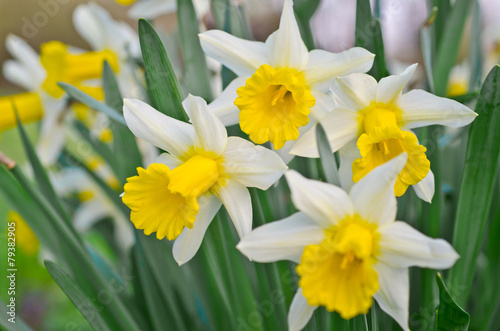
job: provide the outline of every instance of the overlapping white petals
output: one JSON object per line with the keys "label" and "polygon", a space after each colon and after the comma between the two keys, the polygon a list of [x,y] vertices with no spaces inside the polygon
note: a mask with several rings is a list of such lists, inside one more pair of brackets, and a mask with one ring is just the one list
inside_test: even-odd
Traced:
{"label": "overlapping white petals", "polygon": [[438,270],[450,268],[455,263],[459,256],[450,244],[442,239],[435,239],[428,237],[416,230],[406,223],[397,221],[379,228],[380,238],[379,244],[380,252],[379,261],[395,268],[406,268],[412,266],[417,266],[425,268],[440,269]]}
{"label": "overlapping white petals", "polygon": [[202,241],[207,229],[221,206],[221,201],[211,194],[205,194],[198,199],[200,211],[195,220],[193,229],[185,228],[175,241],[173,247],[173,255],[178,264],[181,265],[191,260],[198,250],[201,245]]}
{"label": "overlapping white petals", "polygon": [[298,172],[291,170],[285,174],[286,178],[291,190],[292,200],[295,206],[300,210],[312,218],[317,224],[326,229],[334,225],[348,216],[353,216],[353,206],[346,192],[339,188],[330,184],[308,179],[299,174]]}
{"label": "overlapping white petals", "polygon": [[272,151],[261,146],[257,146],[248,141],[238,137],[229,137],[226,149],[223,155],[223,161],[222,166],[226,174],[231,178],[239,182],[248,187],[256,187],[263,190],[267,189],[279,179],[288,168],[277,154]]}
{"label": "overlapping white petals", "polygon": [[128,16],[134,19],[138,19],[143,18],[149,19],[157,17],[163,14],[174,12],[177,8],[177,4],[176,0],[150,0],[146,1],[140,1],[136,3],[132,6],[128,12]]}
{"label": "overlapping white petals", "polygon": [[209,110],[213,112],[225,126],[236,125],[239,121],[239,110],[234,102],[237,96],[236,90],[240,87],[244,85],[247,77],[238,77],[231,82],[215,100],[208,105]]}
{"label": "overlapping white petals", "polygon": [[334,99],[339,108],[346,108],[354,110],[359,110],[367,108],[376,99],[377,83],[373,77],[366,74],[359,73],[355,73],[348,76],[337,78],[330,88]]}
{"label": "overlapping white petals", "polygon": [[394,186],[398,175],[405,165],[407,160],[407,154],[404,153],[391,160],[375,168],[358,182],[354,184],[349,194],[356,213],[366,220],[380,225],[394,221],[396,216],[397,206],[396,199],[394,193]]}
{"label": "overlapping white petals", "polygon": [[422,90],[413,90],[402,95],[399,102],[399,106],[402,110],[402,120],[404,125],[408,128],[414,128],[431,125],[444,125],[456,128],[464,126],[472,122],[476,118],[477,114],[467,107],[460,103],[450,99],[439,97]]}
{"label": "overlapping white petals", "polygon": [[308,84],[313,89],[324,91],[328,90],[329,87],[334,79],[339,76],[346,76],[352,73],[367,72],[373,66],[373,60],[375,55],[364,49],[365,48],[355,47],[340,53],[332,53],[322,50],[312,50],[309,54],[309,62],[304,70],[305,77]]}
{"label": "overlapping white petals", "polygon": [[399,75],[393,75],[386,77],[382,78],[378,84],[376,95],[376,101],[379,103],[390,103],[396,101],[401,94],[404,87],[405,87],[416,68],[418,64],[413,64],[405,69],[405,71]]}
{"label": "overlapping white petals", "polygon": [[124,105],[123,112],[127,125],[134,134],[136,136],[174,155],[179,157],[185,154],[193,146],[195,133],[192,125],[180,121],[167,116],[159,112],[149,105],[137,99],[124,99]]}
{"label": "overlapping white petals", "polygon": [[309,54],[307,48],[301,37],[299,28],[294,13],[292,0],[285,0],[280,21],[279,29],[269,36],[265,44],[267,56],[270,65],[274,67],[283,67],[294,68],[300,71],[307,66]]}
{"label": "overlapping white petals", "polygon": [[45,70],[41,64],[40,59],[38,55],[24,40],[13,34],[9,34],[6,38],[6,48],[13,58],[19,62],[32,76],[35,81],[37,86],[41,84],[45,78],[46,74]]}
{"label": "overlapping white petals", "polygon": [[408,324],[409,314],[409,277],[407,268],[392,268],[382,263],[378,263],[373,266],[378,275],[379,285],[379,290],[375,293],[374,297],[381,309],[391,316],[400,325],[403,330],[409,330]]}
{"label": "overlapping white petals", "polygon": [[6,79],[12,83],[16,85],[20,86],[29,91],[34,91],[40,86],[33,77],[32,73],[26,67],[22,66],[19,62],[12,60],[7,60],[3,63],[2,70],[3,74]]}
{"label": "overlapping white petals", "polygon": [[155,158],[154,163],[159,163],[167,165],[170,169],[176,168],[178,166],[182,164],[182,160],[170,154],[166,153],[162,153],[157,157]]}
{"label": "overlapping white petals", "polygon": [[237,246],[240,251],[250,259],[259,262],[272,262],[280,260],[290,260],[299,263],[305,246],[316,243],[320,243],[324,237],[324,230],[309,217],[304,213],[298,212],[282,220],[269,223],[257,228],[244,237]]}
{"label": "overlapping white petals", "polygon": [[216,184],[211,190],[221,201],[225,207],[237,231],[240,238],[242,238],[250,232],[252,228],[252,207],[250,194],[247,188],[243,184],[231,179],[225,179],[220,183]]}
{"label": "overlapping white petals", "polygon": [[312,316],[317,306],[310,306],[305,298],[302,293],[302,289],[300,287],[296,293],[292,301],[288,315],[288,323],[289,331],[297,331],[301,330],[305,327]]}
{"label": "overlapping white petals", "polygon": [[200,97],[196,97],[190,94],[183,102],[183,106],[190,118],[195,131],[194,142],[195,148],[200,148],[205,151],[212,152],[216,155],[221,155],[225,150],[227,142],[227,132],[224,126],[221,122],[207,107],[206,101]]}
{"label": "overlapping white petals", "polygon": [[218,61],[233,71],[239,76],[250,76],[256,71],[259,66],[268,62],[266,55],[264,43],[260,42],[246,40],[239,38],[220,30],[210,30],[199,35],[202,48],[207,55]]}
{"label": "overlapping white petals", "polygon": [[292,154],[307,157],[319,157],[319,152],[317,144],[316,131],[317,125],[322,125],[328,138],[332,152],[335,152],[352,140],[356,139],[359,129],[358,113],[347,109],[335,109],[323,118],[320,123],[316,125],[299,138],[299,139],[294,145],[291,151]]}

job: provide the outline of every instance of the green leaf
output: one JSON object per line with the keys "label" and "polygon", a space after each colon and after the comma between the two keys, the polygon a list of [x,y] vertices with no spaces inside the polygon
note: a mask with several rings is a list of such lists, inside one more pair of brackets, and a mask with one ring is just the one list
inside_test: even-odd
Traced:
{"label": "green leaf", "polygon": [[321,124],[316,125],[316,135],[322,171],[328,183],[335,185],[340,187],[340,180],[338,174],[338,170],[334,154],[333,154],[326,134]]}
{"label": "green leaf", "polygon": [[177,0],[177,18],[178,16],[181,49],[185,67],[185,75],[186,85],[191,94],[202,97],[208,102],[212,101],[213,97],[210,82],[210,73],[207,66],[205,55],[200,45],[198,22],[193,4],[191,0]]}
{"label": "green leaf", "polygon": [[69,84],[62,82],[57,83],[69,96],[93,109],[102,113],[106,115],[111,119],[125,126],[127,125],[122,115],[118,113],[112,108],[98,101],[77,88]]}
{"label": "green leaf", "polygon": [[139,35],[141,50],[145,66],[147,88],[152,104],[157,110],[170,117],[187,122],[188,117],[184,110],[182,103],[183,97],[176,76],[164,47],[158,35],[150,23],[143,19],[139,19]]}
{"label": "green leaf", "polygon": [[[136,171],[136,167],[142,165],[142,157],[138,147],[136,139],[132,132],[126,127],[113,122],[109,124],[113,134],[113,140],[111,146],[114,155],[117,162],[116,166],[118,172],[117,176],[123,184],[126,178],[135,175]],[[113,108],[119,113],[121,114],[123,110],[123,99],[119,89],[118,83],[114,74],[114,73],[109,65],[105,60],[103,68],[103,73],[102,78],[106,104]]]}
{"label": "green leaf", "polygon": [[84,317],[95,330],[115,330],[119,326],[114,324],[111,320],[107,320],[105,314],[102,314],[101,309],[91,300],[71,277],[58,265],[50,261],[46,260],[45,265],[48,271],[54,280],[65,293]]}
{"label": "green leaf", "polygon": [[464,27],[466,18],[472,2],[471,0],[456,0],[450,14],[446,21],[442,37],[437,40],[437,44],[436,63],[434,69],[434,75],[433,77],[436,96],[445,96],[447,88],[449,74],[456,61],[462,34]]}
{"label": "green leaf", "polygon": [[436,274],[436,279],[439,289],[439,304],[436,311],[436,331],[467,331],[470,319],[469,314],[466,312],[454,301],[444,283],[439,273]]}
{"label": "green leaf", "polygon": [[23,145],[25,151],[27,155],[34,173],[34,177],[41,192],[59,215],[62,218],[69,224],[71,223],[69,218],[54,190],[50,181],[29,139],[19,118],[16,107],[13,103],[14,112],[15,110],[18,129]]}
{"label": "green leaf", "polygon": [[451,270],[449,283],[459,287],[463,290],[459,298],[459,303],[464,304],[468,297],[476,266],[479,253],[482,243],[492,201],[495,177],[497,172],[500,149],[500,66],[496,65],[489,73],[483,85],[475,110],[479,114],[470,127],[465,167],[459,197],[453,237],[453,246],[461,257]]}
{"label": "green leaf", "polygon": [[432,74],[433,72],[435,53],[435,33],[434,35],[435,27],[435,22],[438,11],[438,7],[433,7],[426,21],[420,29],[420,37],[422,53],[426,75],[430,90],[432,93],[434,90],[434,82]]}
{"label": "green leaf", "polygon": [[311,30],[310,21],[312,17],[316,11],[319,5],[320,1],[318,0],[294,0],[294,11],[297,18],[297,22],[299,26],[302,38],[308,49],[310,50],[314,49],[314,40],[313,35]]}
{"label": "green leaf", "polygon": [[378,80],[388,75],[385,62],[385,57],[382,33],[379,19],[373,17],[369,0],[356,0],[356,14],[355,37],[355,46],[362,47],[368,50],[376,55],[373,67],[369,73]]}

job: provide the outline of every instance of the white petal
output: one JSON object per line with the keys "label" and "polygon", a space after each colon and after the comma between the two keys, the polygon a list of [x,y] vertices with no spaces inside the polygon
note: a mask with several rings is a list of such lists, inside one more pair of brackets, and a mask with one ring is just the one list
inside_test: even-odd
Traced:
{"label": "white petal", "polygon": [[35,91],[39,87],[38,83],[31,73],[28,68],[24,67],[19,63],[13,60],[6,60],[3,64],[3,74],[6,79],[12,83],[17,85],[29,91]]}
{"label": "white petal", "polygon": [[340,162],[339,169],[339,175],[341,186],[345,191],[349,192],[354,184],[352,177],[353,176],[352,169],[352,164],[354,160],[361,157],[359,150],[357,147],[357,139],[354,139],[346,144],[345,146],[339,149],[339,158]]}
{"label": "white petal", "polygon": [[8,34],[6,38],[6,47],[9,53],[25,67],[36,79],[39,85],[44,80],[46,76],[46,72],[40,61],[38,54],[22,39],[12,34]]}
{"label": "white petal", "polygon": [[223,156],[223,161],[222,165],[224,172],[228,175],[230,179],[234,180],[248,187],[256,187],[262,190],[266,190],[279,179],[288,168],[279,156],[274,152],[261,146],[257,146],[248,141],[238,137],[229,137],[227,146]]}
{"label": "white petal", "polygon": [[462,127],[472,122],[476,118],[477,114],[463,104],[453,100],[436,96],[423,90],[413,90],[402,95],[398,105],[402,111],[402,117],[403,125],[409,128],[414,128],[436,124],[454,127]]}
{"label": "white petal", "polygon": [[194,129],[192,125],[169,117],[161,113],[149,105],[137,99],[124,99],[124,104],[123,111],[126,122],[131,131],[138,137],[176,156],[180,157],[192,148],[194,141]]}
{"label": "white petal", "polygon": [[215,114],[208,109],[206,102],[203,98],[194,96],[190,94],[183,102],[183,106],[190,118],[195,130],[195,146],[200,148],[205,151],[212,152],[216,155],[221,155],[225,150],[227,142],[227,132],[223,124],[215,115]]}
{"label": "white petal", "polygon": [[[292,161],[295,156],[296,155],[290,154],[291,150],[296,142],[297,141],[294,141],[290,140],[285,142],[285,145],[281,148],[277,150],[274,147],[272,143],[271,144],[271,150],[275,151],[277,155],[281,158],[283,162],[287,165]],[[300,133],[301,129],[299,127],[299,137],[301,136]],[[311,120],[308,125],[312,122]]]}
{"label": "white petal", "polygon": [[431,203],[435,190],[435,185],[434,176],[431,170],[430,170],[426,177],[420,181],[420,182],[415,185],[413,185],[415,192],[419,198],[429,203]]}
{"label": "white petal", "polygon": [[101,200],[97,199],[92,200],[84,203],[78,207],[75,211],[73,218],[73,223],[77,231],[83,232],[88,230],[97,222],[110,215],[110,212],[105,203]]}
{"label": "white petal", "polygon": [[177,6],[177,2],[174,0],[151,0],[147,1],[141,1],[137,2],[132,6],[128,12],[128,16],[134,19],[144,18],[151,19],[159,16],[165,14],[170,13],[176,11]]}
{"label": "white petal", "polygon": [[407,68],[404,72],[399,75],[394,75],[383,78],[379,82],[376,94],[376,98],[377,102],[382,103],[390,103],[396,100],[401,93],[417,66],[417,64],[413,64]]}
{"label": "white petal", "polygon": [[335,80],[330,88],[334,99],[339,108],[347,108],[353,110],[360,110],[369,107],[372,102],[376,100],[377,83],[375,79],[370,75],[359,73],[355,73],[345,77],[340,77]]}
{"label": "white petal", "polygon": [[81,4],[74,9],[73,16],[73,23],[75,28],[81,37],[90,45],[92,49],[97,50],[101,50],[106,46],[105,37],[105,32],[103,31],[103,27],[100,23],[98,19],[94,14],[91,9],[91,7],[85,4]]}
{"label": "white petal", "polygon": [[226,179],[221,183],[216,185],[210,190],[219,198],[226,209],[237,231],[240,238],[242,238],[252,230],[252,206],[250,194],[247,188],[242,184],[233,180]]}
{"label": "white petal", "polygon": [[395,221],[397,207],[396,198],[394,194],[394,186],[398,175],[405,166],[407,159],[407,153],[402,154],[387,162],[375,168],[358,182],[354,184],[350,192],[350,196],[354,207],[355,212],[365,220],[378,224],[382,224]]}
{"label": "white petal", "polygon": [[353,206],[346,192],[340,188],[330,184],[308,179],[304,177],[296,171],[290,170],[285,175],[289,186],[291,190],[291,198],[296,208],[310,216],[317,224],[324,228],[328,228],[342,220],[347,216],[353,215]]}
{"label": "white petal", "polygon": [[292,301],[288,315],[288,325],[289,331],[297,331],[301,330],[305,327],[312,316],[317,306],[313,306],[309,305],[305,297],[303,296],[301,287],[300,289],[299,287]]}
{"label": "white petal", "polygon": [[282,260],[290,260],[299,263],[305,246],[319,243],[325,238],[324,230],[320,227],[304,213],[298,212],[282,220],[269,223],[259,227],[253,230],[240,241],[237,246],[238,250],[250,259],[257,262],[272,262]]}
{"label": "white petal", "polygon": [[315,105],[311,109],[310,118],[316,122],[323,118],[323,117],[334,109],[336,105],[331,95],[326,93],[321,92],[316,90],[312,90],[311,93],[316,101]]}
{"label": "white petal", "polygon": [[250,76],[263,64],[267,63],[264,43],[260,42],[244,40],[231,35],[223,31],[217,30],[210,30],[199,35],[202,48],[208,56],[220,62],[239,76]]}
{"label": "white petal", "polygon": [[373,266],[378,275],[379,285],[379,290],[375,293],[374,297],[377,302],[383,311],[390,315],[400,325],[403,330],[409,330],[408,322],[409,314],[409,277],[407,268],[392,268],[381,263],[378,263]]}
{"label": "white petal", "polygon": [[245,82],[248,77],[238,77],[232,81],[216,99],[207,106],[221,121],[225,126],[233,125],[239,123],[239,111],[238,107],[233,103],[238,96],[236,90],[240,87],[245,85]]}
{"label": "white petal", "polygon": [[270,35],[266,41],[265,46],[268,60],[270,65],[274,67],[281,67],[294,68],[301,71],[307,66],[309,56],[307,48],[302,40],[293,9],[293,2],[290,0],[285,0],[280,22],[279,29]]}
{"label": "white petal", "polygon": [[[325,116],[320,122],[324,129],[329,141],[332,152],[337,151],[353,139],[357,138],[359,130],[358,113],[347,109],[335,109]],[[299,138],[292,149],[290,153],[305,157],[319,157],[319,153],[317,145],[316,132],[316,124],[314,127]]]}
{"label": "white petal", "polygon": [[379,243],[380,253],[377,257],[378,260],[394,268],[406,268],[412,266],[417,266],[425,268],[440,269],[446,269],[451,267],[459,257],[459,256],[450,244],[442,239],[434,239],[424,235],[404,222],[396,222],[379,227],[380,239]]}
{"label": "white petal", "polygon": [[196,217],[193,229],[185,228],[183,231],[175,241],[173,247],[173,255],[178,264],[181,265],[191,260],[198,250],[208,227],[221,206],[219,199],[213,195],[207,194],[202,196],[198,199],[199,207],[199,213]]}
{"label": "white petal", "polygon": [[356,72],[361,73],[367,72],[372,66],[375,55],[364,49],[359,47],[355,47],[340,53],[332,53],[322,50],[314,50],[309,53],[309,62],[304,71],[305,77],[308,84],[313,89],[326,92],[336,77],[343,76]]}
{"label": "white petal", "polygon": [[153,163],[159,163],[167,165],[169,169],[173,169],[179,166],[183,163],[180,159],[170,154],[166,153],[163,153],[158,156],[155,159]]}

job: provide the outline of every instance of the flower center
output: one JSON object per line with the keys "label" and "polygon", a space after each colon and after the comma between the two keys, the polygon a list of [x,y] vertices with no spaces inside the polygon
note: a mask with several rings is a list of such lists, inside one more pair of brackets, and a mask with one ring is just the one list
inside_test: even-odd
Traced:
{"label": "flower center", "polygon": [[411,132],[400,130],[398,123],[398,111],[389,108],[375,107],[365,112],[362,119],[365,133],[361,134],[358,140],[357,145],[360,151],[362,157],[355,160],[352,165],[353,175],[353,181],[357,182],[376,167],[389,161],[403,152],[408,153],[408,159],[405,166],[398,176],[395,185],[395,195],[400,196],[405,193],[409,185],[414,185],[421,181],[428,173],[430,169],[430,163],[425,154],[426,148],[418,143],[417,137]]}
{"label": "flower center", "polygon": [[308,123],[310,110],[315,104],[315,99],[312,95],[302,73],[290,68],[280,68],[276,69],[268,65],[261,65],[251,78],[247,79],[246,85],[237,89],[238,96],[235,101],[235,105],[240,109],[240,125],[242,130],[249,135],[251,140],[258,144],[262,144],[268,141],[272,143],[275,149],[279,149],[283,147],[286,141],[298,139],[300,127]]}
{"label": "flower center", "polygon": [[328,311],[336,311],[345,319],[349,319],[359,314],[366,313],[372,305],[374,295],[379,287],[378,276],[372,266],[375,261],[375,256],[378,246],[379,235],[376,231],[376,225],[366,222],[357,215],[353,217],[348,217],[335,226],[325,231],[325,238],[320,244],[306,246],[300,263],[297,267],[297,272],[300,277],[299,284],[308,303],[314,306],[318,305],[325,306]]}
{"label": "flower center", "polygon": [[112,52],[108,50],[97,52],[87,52],[79,54],[70,54],[67,49],[67,46],[60,42],[52,41],[41,45],[41,51],[40,60],[46,71],[46,78],[41,87],[50,95],[57,98],[63,95],[64,91],[57,85],[57,82],[65,82],[76,86],[85,80],[99,78],[102,74],[103,61],[106,59],[114,71],[118,71],[118,61],[116,55]]}
{"label": "flower center", "polygon": [[181,233],[184,227],[193,228],[195,218],[199,211],[198,197],[209,190],[219,179],[220,175],[218,160],[196,154],[172,171],[164,164],[151,164],[146,170],[138,167],[138,176],[128,178],[124,188],[123,202],[131,209],[131,220],[137,229],[143,229],[146,236],[155,231],[159,240],[166,236],[168,240],[173,240]]}
{"label": "flower center", "polygon": [[40,98],[36,93],[23,93],[15,95],[0,97],[0,131],[2,131],[15,127],[17,123],[12,103],[14,102],[17,112],[22,123],[27,123],[40,120],[43,116],[43,110]]}

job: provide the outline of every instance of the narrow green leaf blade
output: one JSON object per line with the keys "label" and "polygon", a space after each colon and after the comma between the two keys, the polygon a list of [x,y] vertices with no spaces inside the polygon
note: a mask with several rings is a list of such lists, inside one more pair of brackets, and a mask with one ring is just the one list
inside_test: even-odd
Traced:
{"label": "narrow green leaf blade", "polygon": [[321,124],[316,125],[316,133],[318,148],[320,156],[320,160],[323,173],[328,183],[335,185],[340,187],[340,181],[338,173],[338,170],[334,154],[332,152],[328,139],[324,130]]}
{"label": "narrow green leaf blade", "polygon": [[498,163],[500,151],[500,66],[496,65],[489,73],[484,83],[475,109],[479,116],[475,119],[470,128],[465,167],[459,197],[453,237],[453,245],[461,257],[452,269],[450,275],[450,284],[463,288],[464,292],[459,298],[459,303],[463,305],[468,297],[479,253],[482,243],[492,201],[494,185],[494,181],[498,167]]}
{"label": "narrow green leaf blade", "polygon": [[[0,319],[0,325],[6,329],[4,330],[15,331],[30,331],[32,330],[21,318],[18,313],[14,312],[15,316],[10,314],[10,307],[8,307],[9,302],[6,303],[0,300],[0,307],[1,305],[0,313],[2,316]],[[14,304],[19,305],[19,302],[14,302]],[[8,320],[11,319],[11,321]]]}
{"label": "narrow green leaf blade", "polygon": [[184,121],[188,122],[188,117],[183,108],[182,103],[183,97],[176,76],[164,47],[158,35],[150,23],[143,19],[139,19],[139,36],[142,54],[144,61],[146,72],[147,89],[154,107],[159,111],[168,116]]}
{"label": "narrow green leaf blade", "polygon": [[439,289],[439,304],[436,311],[436,331],[467,331],[470,319],[469,314],[462,309],[452,298],[442,279],[441,275],[437,272],[436,279]]}
{"label": "narrow green leaf blade", "polygon": [[89,299],[78,285],[63,269],[53,262],[46,260],[45,265],[48,271],[54,280],[65,293],[84,317],[85,317],[91,326],[96,330],[116,330],[115,328],[120,326],[115,325],[110,321],[106,320],[105,314],[102,314],[96,305]]}
{"label": "narrow green leaf blade", "polygon": [[312,32],[310,24],[310,20],[316,11],[319,5],[320,1],[318,0],[295,0],[294,3],[294,10],[301,33],[302,38],[308,49],[310,50],[314,49],[314,41]]}
{"label": "narrow green leaf blade", "polygon": [[19,134],[20,134],[24,149],[27,155],[34,173],[34,176],[38,186],[42,194],[46,197],[48,201],[62,218],[69,224],[70,220],[59,199],[35,151],[19,118],[15,105],[13,103],[13,107],[16,113],[16,117]]}
{"label": "narrow green leaf blade", "polygon": [[362,47],[368,50],[376,55],[373,67],[369,73],[378,80],[388,75],[385,62],[385,55],[380,21],[372,16],[371,6],[369,0],[356,0],[356,14],[355,37],[355,46]]}
{"label": "narrow green leaf blade", "polygon": [[57,83],[69,96],[93,109],[102,113],[106,115],[111,119],[125,126],[127,125],[122,115],[118,113],[112,108],[107,105],[100,102],[85,93],[77,88],[69,84],[62,82]]}
{"label": "narrow green leaf blade", "polygon": [[207,66],[205,55],[202,49],[198,35],[199,33],[198,22],[193,4],[191,0],[177,0],[177,14],[179,25],[181,48],[185,66],[185,84],[188,88],[191,94],[202,97],[208,102],[212,101],[213,97],[210,82],[210,73]]}

